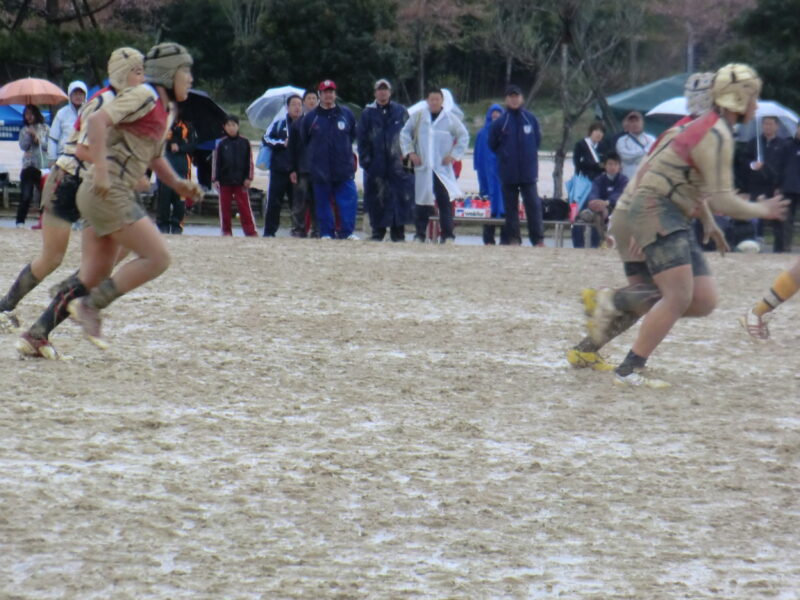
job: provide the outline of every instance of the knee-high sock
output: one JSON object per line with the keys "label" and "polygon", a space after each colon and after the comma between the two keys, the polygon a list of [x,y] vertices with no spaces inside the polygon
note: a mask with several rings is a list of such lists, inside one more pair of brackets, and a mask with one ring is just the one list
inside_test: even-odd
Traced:
{"label": "knee-high sock", "polygon": [[652,283],[638,283],[616,290],[613,297],[614,307],[620,311],[634,313],[640,316],[645,315],[661,297],[661,293],[656,285]]}
{"label": "knee-high sock", "polygon": [[12,311],[24,297],[40,283],[40,280],[36,278],[32,272],[30,263],[23,268],[7,293],[0,301],[0,311]]}
{"label": "knee-high sock", "polygon": [[762,316],[768,312],[772,311],[779,305],[787,300],[797,292],[800,286],[792,277],[788,271],[784,271],[775,279],[768,293],[756,305],[753,309],[753,313],[758,316]]}
{"label": "knee-high sock", "polygon": [[117,289],[113,279],[109,278],[90,291],[88,300],[88,304],[99,310],[103,309],[116,299],[122,295]]}
{"label": "knee-high sock", "polygon": [[593,341],[591,337],[587,336],[574,347],[581,352],[597,352],[610,341],[623,333],[635,324],[639,320],[640,316],[634,313],[627,312],[619,315],[614,318],[605,332],[603,332],[603,338],[600,343]]}
{"label": "knee-high sock", "polygon": [[43,338],[47,338],[51,332],[55,328],[68,317],[68,313],[67,306],[73,299],[87,295],[88,291],[78,278],[73,276],[71,283],[59,291],[53,299],[48,307],[30,329],[29,333],[35,337]]}

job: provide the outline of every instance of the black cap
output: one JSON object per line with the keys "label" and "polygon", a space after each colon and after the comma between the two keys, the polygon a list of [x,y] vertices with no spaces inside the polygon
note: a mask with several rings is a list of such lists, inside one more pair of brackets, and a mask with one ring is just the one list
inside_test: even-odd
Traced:
{"label": "black cap", "polygon": [[512,84],[507,87],[505,92],[505,96],[518,95],[522,95],[522,91],[520,87]]}

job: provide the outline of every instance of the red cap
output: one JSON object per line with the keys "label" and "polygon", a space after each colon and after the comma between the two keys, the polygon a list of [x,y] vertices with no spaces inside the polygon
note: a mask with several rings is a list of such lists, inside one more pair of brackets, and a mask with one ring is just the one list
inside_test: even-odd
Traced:
{"label": "red cap", "polygon": [[337,89],[336,85],[334,81],[329,79],[326,79],[320,83],[318,87],[318,91],[331,90],[335,90]]}

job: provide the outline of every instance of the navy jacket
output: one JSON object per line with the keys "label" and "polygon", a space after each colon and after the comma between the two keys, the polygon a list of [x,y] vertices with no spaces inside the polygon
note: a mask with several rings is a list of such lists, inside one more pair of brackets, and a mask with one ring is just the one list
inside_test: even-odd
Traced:
{"label": "navy jacket", "polygon": [[589,200],[598,199],[609,201],[609,213],[611,213],[629,181],[627,177],[620,172],[612,181],[605,172],[592,180],[592,187],[588,198]]}
{"label": "navy jacket", "polygon": [[293,165],[292,154],[289,145],[291,134],[290,129],[293,121],[287,114],[286,118],[276,122],[268,132],[264,135],[263,140],[271,149],[270,167],[270,171],[288,173],[294,170]]}
{"label": "navy jacket", "polygon": [[786,143],[784,164],[785,168],[781,189],[784,193],[791,194],[800,194],[800,139],[794,137]]}
{"label": "navy jacket", "polygon": [[541,133],[537,119],[529,112],[521,108],[516,110],[506,109],[504,113],[492,123],[489,132],[489,147],[497,155],[500,179],[503,184],[517,184],[536,183],[538,179],[538,151],[541,140]]}
{"label": "navy jacket", "polygon": [[304,117],[301,117],[292,123],[290,128],[289,143],[289,150],[292,164],[291,171],[307,175],[310,171],[308,161],[308,156],[306,144],[303,140],[301,127]]}
{"label": "navy jacket", "polygon": [[391,175],[403,176],[402,157],[399,140],[400,132],[408,118],[407,109],[391,100],[386,107],[381,107],[374,102],[366,106],[361,115],[357,130],[359,160],[364,171],[371,177],[387,178]]}
{"label": "navy jacket", "polygon": [[355,173],[355,167],[352,147],[356,139],[356,124],[355,117],[349,109],[337,104],[331,110],[318,106],[303,117],[300,128],[302,141],[305,142],[311,179],[315,183],[337,184],[352,179]]}

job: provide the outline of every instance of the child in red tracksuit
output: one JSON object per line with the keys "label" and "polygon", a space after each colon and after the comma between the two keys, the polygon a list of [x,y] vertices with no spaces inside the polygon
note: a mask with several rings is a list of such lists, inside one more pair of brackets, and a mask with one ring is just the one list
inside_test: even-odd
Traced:
{"label": "child in red tracksuit", "polygon": [[232,236],[231,219],[231,206],[234,198],[237,203],[242,228],[246,236],[257,236],[253,214],[249,199],[248,190],[253,178],[253,163],[250,141],[239,135],[239,119],[234,115],[228,115],[224,127],[226,136],[219,141],[213,153],[212,172],[212,181],[219,194],[219,208],[222,236]]}

